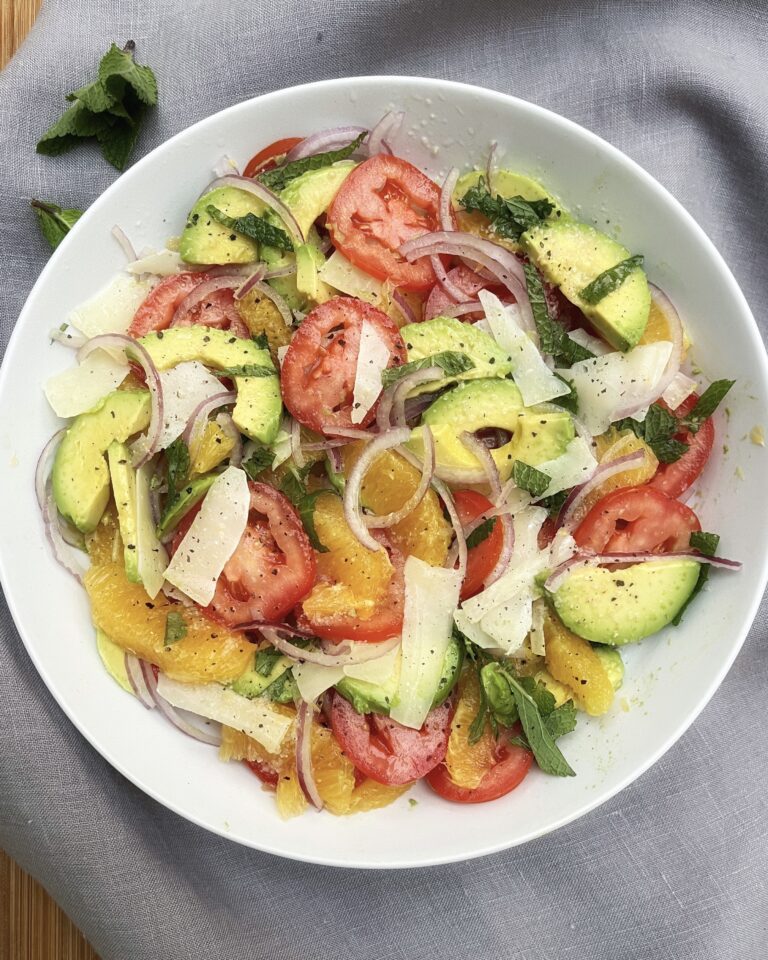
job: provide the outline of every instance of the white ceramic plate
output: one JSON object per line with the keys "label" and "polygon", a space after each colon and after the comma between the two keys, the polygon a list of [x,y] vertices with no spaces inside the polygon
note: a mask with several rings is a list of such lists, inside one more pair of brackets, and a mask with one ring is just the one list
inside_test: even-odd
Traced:
{"label": "white ceramic plate", "polygon": [[[429,79],[371,77],[323,82],[273,93],[235,106],[194,125],[140,160],[94,203],[44,269],[23,310],[6,355],[0,381],[0,503],[4,503],[0,575],[16,624],[36,668],[72,722],[109,762],[153,798],[205,828],[252,847],[296,859],[352,867],[413,867],[465,859],[522,843],[572,821],[618,792],[654,763],[688,727],[718,687],[747,634],[765,585],[768,520],[764,487],[766,452],[744,438],[768,410],[768,380],[764,348],[749,309],[729,270],[701,229],[664,189],[625,155],[575,124],[534,105],[487,90]],[[213,749],[193,742],[116,687],[98,661],[86,595],[50,556],[34,497],[33,474],[40,448],[59,425],[43,397],[42,382],[72,362],[69,351],[49,343],[47,332],[123,267],[123,256],[108,231],[119,223],[138,248],[159,244],[181,230],[187,213],[224,151],[242,164],[260,147],[277,138],[345,123],[371,125],[392,105],[407,111],[407,123],[396,148],[436,177],[452,165],[483,164],[491,140],[499,140],[504,165],[538,178],[570,209],[645,254],[648,272],[678,306],[695,341],[694,355],[705,376],[738,378],[727,404],[731,415],[718,415],[718,451],[703,476],[702,528],[723,533],[721,553],[745,561],[741,574],[714,572],[709,589],[688,612],[683,625],[626,651],[627,680],[609,717],[580,720],[578,729],[562,745],[578,776],[557,780],[534,771],[512,795],[483,807],[451,805],[420,787],[387,809],[349,818],[310,814],[285,823],[278,818],[273,801],[242,764],[221,765]]]}

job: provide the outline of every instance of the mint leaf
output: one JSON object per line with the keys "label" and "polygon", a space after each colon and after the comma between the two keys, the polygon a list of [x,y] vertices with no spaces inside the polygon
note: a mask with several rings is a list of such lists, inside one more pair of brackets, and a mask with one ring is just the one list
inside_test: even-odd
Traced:
{"label": "mint leaf", "polygon": [[468,549],[472,549],[482,543],[492,534],[498,519],[496,516],[485,520],[476,527],[466,538],[466,545]]}
{"label": "mint leaf", "polygon": [[260,675],[264,677],[268,677],[282,656],[281,652],[276,648],[270,645],[257,651],[255,656],[254,667],[255,671]]}
{"label": "mint leaf", "polygon": [[512,477],[516,486],[529,492],[534,497],[539,497],[545,492],[551,481],[551,477],[547,474],[517,459],[513,464]]}
{"label": "mint leaf", "polygon": [[188,631],[187,623],[181,613],[174,611],[170,611],[167,615],[166,619],[164,641],[164,646],[169,646],[185,637]]}
{"label": "mint leaf", "polygon": [[254,343],[260,348],[265,350],[269,350],[270,348],[269,340],[265,332],[262,331],[256,334],[253,334],[251,338]]}
{"label": "mint leaf", "polygon": [[558,516],[569,494],[569,490],[564,490],[538,500],[536,505],[546,509],[550,517],[554,519]]}
{"label": "mint leaf", "polygon": [[544,724],[550,736],[554,740],[573,731],[577,723],[577,710],[572,700],[568,700],[567,702],[556,708],[544,718]]}
{"label": "mint leaf", "polygon": [[264,693],[270,700],[280,703],[292,703],[300,698],[297,684],[294,678],[292,669],[289,669],[284,672],[271,684],[266,689]]}
{"label": "mint leaf", "polygon": [[108,128],[112,122],[112,118],[107,118],[102,115],[91,113],[80,103],[76,103],[66,110],[62,116],[41,138],[36,147],[37,152],[44,155],[57,156],[73,148],[82,139],[93,137]]}
{"label": "mint leaf", "polygon": [[474,361],[466,354],[455,351],[445,351],[395,367],[385,369],[382,373],[382,384],[385,389],[409,374],[432,367],[440,367],[445,373],[447,377],[452,377],[468,371],[475,367]]}
{"label": "mint leaf", "polygon": [[109,50],[101,60],[98,71],[99,82],[106,85],[108,90],[117,91],[121,96],[123,92],[116,83],[118,79],[123,81],[130,86],[140,101],[149,106],[156,106],[158,93],[156,78],[151,68],[136,64],[133,58],[135,47],[134,41],[128,41],[122,50],[113,43]]}
{"label": "mint leaf", "polygon": [[609,268],[601,273],[579,292],[578,296],[585,302],[594,306],[611,293],[618,289],[626,278],[637,269],[642,269],[644,259],[642,255],[634,255]]}
{"label": "mint leaf", "polygon": [[257,216],[250,212],[243,216],[235,218],[228,216],[214,206],[209,204],[205,210],[211,218],[234,232],[248,237],[256,242],[287,251],[293,251],[293,243],[286,232],[270,223],[265,217]]}
{"label": "mint leaf", "polygon": [[518,707],[506,673],[497,662],[485,663],[480,670],[481,685],[486,695],[488,706],[498,724],[505,727],[512,727],[519,718]]}
{"label": "mint leaf", "polygon": [[481,176],[476,185],[469,189],[460,200],[461,205],[469,212],[479,211],[490,220],[494,232],[501,237],[517,240],[525,230],[539,223],[551,213],[555,206],[545,199],[529,201],[518,195],[511,198],[504,198],[499,195],[493,196],[487,188],[485,178]]}
{"label": "mint leaf", "polygon": [[365,131],[349,144],[337,150],[317,154],[300,159],[260,174],[258,178],[266,186],[274,191],[279,192],[293,179],[310,170],[314,170],[329,166],[341,160],[349,159],[357,150],[369,132]]}
{"label": "mint leaf", "polygon": [[468,743],[472,745],[478,742],[482,736],[484,731],[489,712],[489,703],[485,688],[481,681],[479,684],[479,697],[480,695],[478,710],[470,725],[468,733]]}
{"label": "mint leaf", "polygon": [[270,467],[274,459],[274,455],[270,449],[266,447],[261,446],[256,448],[248,460],[242,462],[241,466],[251,480],[256,480],[258,476]]}
{"label": "mint leaf", "polygon": [[139,131],[138,116],[136,121],[126,122],[117,121],[97,132],[96,137],[104,157],[113,167],[120,171],[124,170],[137,141],[140,130]]}
{"label": "mint leaf", "polygon": [[311,544],[316,551],[322,553],[328,552],[328,548],[323,545],[317,534],[314,521],[314,514],[318,497],[322,494],[327,494],[331,492],[327,490],[320,490],[304,495],[295,505]]}
{"label": "mint leaf", "polygon": [[178,492],[186,481],[190,466],[190,457],[189,450],[183,439],[180,437],[173,441],[165,451],[165,456],[169,491]]}
{"label": "mint leaf", "polygon": [[714,412],[734,384],[735,380],[722,379],[713,382],[702,394],[691,411],[681,421],[682,425],[695,434],[701,426]]}
{"label": "mint leaf", "polygon": [[579,405],[578,394],[572,382],[555,372],[553,375],[569,388],[569,393],[551,400],[551,402],[567,410],[576,416],[579,412]]}
{"label": "mint leaf", "polygon": [[543,353],[550,354],[560,367],[571,366],[577,362],[595,357],[593,353],[569,337],[564,328],[550,316],[543,284],[536,268],[531,262],[522,264],[526,280],[526,287],[540,343],[540,348]]}
{"label": "mint leaf", "polygon": [[84,212],[74,208],[64,209],[57,205],[49,202],[33,199],[31,203],[42,232],[52,249],[55,249],[64,238],[74,224]]}
{"label": "mint leaf", "polygon": [[658,403],[654,403],[649,408],[643,421],[637,421],[631,418],[626,418],[614,423],[614,427],[619,430],[630,429],[650,446],[659,461],[663,463],[674,463],[689,449],[687,444],[675,438],[675,434],[681,430],[680,423],[674,415]]}
{"label": "mint leaf", "polygon": [[718,534],[701,531],[695,531],[690,534],[689,541],[690,547],[697,550],[706,557],[713,557],[716,555],[720,539]]}

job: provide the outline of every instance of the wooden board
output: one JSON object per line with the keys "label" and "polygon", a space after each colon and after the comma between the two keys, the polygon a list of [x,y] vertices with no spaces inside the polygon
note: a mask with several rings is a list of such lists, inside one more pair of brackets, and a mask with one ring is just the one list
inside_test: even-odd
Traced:
{"label": "wooden board", "polygon": [[[0,960],[98,960],[97,956],[77,929],[40,886],[0,850]],[[31,27],[43,0],[0,0],[0,68],[4,67]]]}

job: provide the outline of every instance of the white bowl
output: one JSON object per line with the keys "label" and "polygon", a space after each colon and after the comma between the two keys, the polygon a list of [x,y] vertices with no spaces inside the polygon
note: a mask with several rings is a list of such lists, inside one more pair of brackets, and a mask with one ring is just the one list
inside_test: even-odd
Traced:
{"label": "white bowl", "polygon": [[[744,438],[768,410],[768,378],[764,347],[744,297],[713,245],[679,203],[633,161],[588,131],[540,107],[492,91],[432,79],[370,77],[322,82],[280,91],[232,107],[183,131],[132,167],[92,205],[46,266],[25,305],[7,351],[0,378],[0,503],[4,503],[0,573],[8,602],[29,655],[57,701],[84,736],[117,769],[156,800],[203,827],[254,848],[302,860],[351,867],[413,867],[465,859],[520,844],[576,819],[621,790],[650,766],[679,738],[716,690],[744,640],[765,586],[768,521],[764,489],[765,451]],[[187,212],[225,151],[240,163],[271,140],[345,123],[370,125],[393,105],[408,112],[398,149],[436,177],[452,165],[483,164],[491,141],[498,139],[505,165],[540,179],[567,207],[645,255],[649,275],[677,304],[695,341],[694,355],[706,378],[731,377],[739,381],[726,402],[731,415],[718,415],[717,451],[702,477],[703,500],[694,500],[705,529],[722,533],[722,554],[745,561],[740,574],[716,573],[681,625],[626,651],[627,678],[611,714],[598,720],[580,716],[579,727],[562,745],[578,776],[563,780],[533,772],[513,794],[482,807],[449,804],[420,787],[387,809],[347,818],[311,814],[286,822],[279,819],[272,798],[242,764],[221,765],[213,749],[192,741],[121,692],[105,672],[97,656],[86,595],[54,561],[46,544],[33,490],[33,474],[40,448],[59,425],[42,393],[44,379],[73,362],[65,348],[49,344],[47,332],[123,267],[123,255],[108,233],[119,223],[138,248],[159,244],[182,229]]]}

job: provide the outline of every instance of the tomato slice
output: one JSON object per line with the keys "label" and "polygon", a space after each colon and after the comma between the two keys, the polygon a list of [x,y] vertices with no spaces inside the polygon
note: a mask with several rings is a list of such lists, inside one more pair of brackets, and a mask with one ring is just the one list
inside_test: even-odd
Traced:
{"label": "tomato slice", "polygon": [[443,760],[447,748],[453,705],[450,699],[429,713],[421,730],[416,730],[403,726],[387,716],[357,713],[349,702],[339,694],[333,693],[330,721],[333,732],[343,751],[357,769],[373,780],[386,785],[405,784],[423,777]]}
{"label": "tomato slice", "polygon": [[575,531],[574,538],[578,546],[599,553],[646,552],[663,553],[689,549],[690,534],[701,529],[697,516],[691,509],[657,490],[644,486],[618,489],[600,500],[589,512]]}
{"label": "tomato slice", "polygon": [[289,137],[275,141],[255,154],[248,162],[243,172],[245,177],[255,177],[260,173],[277,166],[287,153],[301,142],[305,138],[297,137]]}
{"label": "tomato slice", "polygon": [[237,336],[248,338],[250,334],[247,327],[238,314],[234,302],[232,289],[222,289],[213,292],[174,322],[176,311],[188,295],[209,278],[207,274],[190,272],[167,277],[153,288],[138,309],[127,331],[129,335],[138,338],[152,332],[166,329],[171,326],[188,326],[199,324],[221,329],[231,330]]}
{"label": "tomato slice", "polygon": [[315,308],[304,320],[292,338],[281,369],[281,383],[284,402],[289,411],[302,425],[321,433],[333,433],[333,428],[366,427],[375,417],[375,404],[360,424],[353,424],[351,419],[354,387],[361,331],[363,322],[370,324],[390,347],[389,367],[404,364],[407,356],[405,344],[394,322],[383,312],[364,302],[350,297],[337,297]]}
{"label": "tomato slice", "polygon": [[440,190],[437,185],[413,165],[396,156],[377,154],[359,165],[346,178],[328,211],[327,224],[334,244],[352,263],[373,276],[409,291],[427,291],[435,282],[435,275],[428,256],[409,264],[398,251],[404,242],[437,229]]}
{"label": "tomato slice", "polygon": [[[462,263],[448,271],[447,279],[462,291],[467,302],[475,300],[481,290],[487,289],[496,294],[504,303],[510,299],[509,291],[496,285]],[[447,309],[456,304],[440,285],[436,283],[430,292],[424,308],[424,319],[428,320],[440,315]],[[462,315],[458,319],[467,322],[473,322],[483,317],[484,313],[480,311]]]}
{"label": "tomato slice", "polygon": [[[475,547],[469,549],[467,559],[467,568],[460,594],[462,600],[473,596],[483,590],[483,583],[498,562],[503,546],[503,534],[501,522],[497,519],[489,536]],[[463,526],[468,525],[486,511],[493,509],[493,505],[483,494],[470,490],[458,490],[453,494],[456,508]]]}
{"label": "tomato slice", "polygon": [[[715,437],[715,430],[712,418],[707,418],[695,434],[687,430],[682,430],[674,437],[688,445],[688,450],[675,463],[661,463],[649,485],[670,497],[677,498],[692,485],[701,473],[711,453]],[[699,396],[693,393],[673,412],[678,419],[686,416],[694,408]],[[662,405],[669,409],[662,401]]]}
{"label": "tomato slice", "polygon": [[447,769],[442,763],[427,774],[426,780],[429,785],[439,796],[450,801],[460,803],[481,803],[497,799],[515,789],[527,775],[533,763],[533,757],[531,752],[517,745],[505,744],[500,747],[498,760],[485,775],[476,788],[460,787],[452,781]]}
{"label": "tomato slice", "polygon": [[[237,548],[220,575],[212,603],[202,611],[218,623],[234,628],[253,622],[278,622],[311,590],[316,578],[316,564],[315,555],[298,514],[285,496],[267,484],[249,481],[251,497],[249,522]],[[201,503],[183,518],[171,543],[171,554],[175,552],[200,508]]]}
{"label": "tomato slice", "polygon": [[349,639],[368,642],[379,642],[399,634],[402,630],[404,603],[404,559],[401,553],[389,543],[382,532],[374,532],[373,535],[387,546],[393,570],[387,593],[377,610],[370,618],[363,620],[358,617],[353,609],[320,618],[310,618],[302,609],[297,615],[297,622],[300,626],[313,632],[316,636],[334,641]]}

